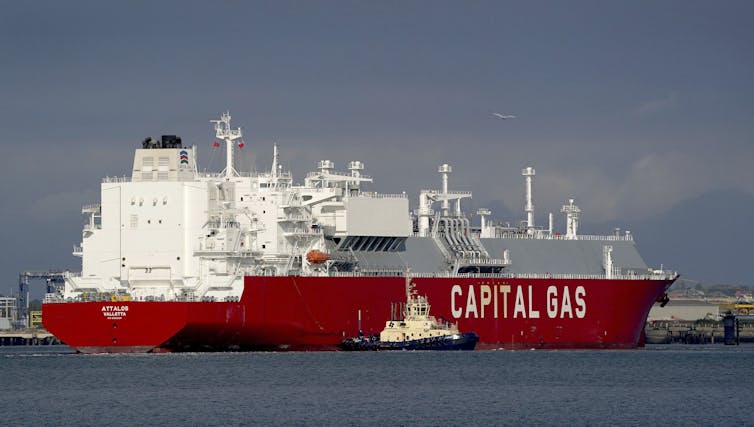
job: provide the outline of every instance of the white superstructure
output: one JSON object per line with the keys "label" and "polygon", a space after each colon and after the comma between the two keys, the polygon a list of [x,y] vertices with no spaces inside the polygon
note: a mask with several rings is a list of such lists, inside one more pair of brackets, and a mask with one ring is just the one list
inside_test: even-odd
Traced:
{"label": "white superstructure", "polygon": [[233,166],[233,152],[242,132],[230,127],[231,114],[225,113],[215,124],[216,136],[226,144],[227,167],[218,174],[198,173],[195,147],[183,147],[180,138],[168,135],[159,140],[148,138],[136,152],[131,177],[105,178],[101,185],[101,204],[84,206],[85,223],[81,245],[74,249],[74,254],[82,257],[82,272],[67,279],[63,298],[79,298],[107,293],[139,300],[234,300],[241,296],[244,275],[299,274],[326,274],[327,266],[339,260],[329,260],[323,265],[309,263],[305,256],[311,249],[330,253],[337,243],[395,245],[412,233],[408,199],[403,195],[386,195],[361,192],[361,183],[373,181],[362,174],[365,165],[357,161],[351,162],[350,173],[337,173],[331,161],[321,161],[319,171],[307,174],[304,186],[294,185],[290,174],[279,167],[276,145],[271,172],[241,175]]}

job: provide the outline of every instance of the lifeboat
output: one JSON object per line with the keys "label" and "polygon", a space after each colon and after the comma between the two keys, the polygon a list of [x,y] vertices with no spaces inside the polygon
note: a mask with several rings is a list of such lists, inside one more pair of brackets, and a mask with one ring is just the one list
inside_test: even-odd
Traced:
{"label": "lifeboat", "polygon": [[314,264],[318,264],[323,263],[328,260],[328,254],[319,250],[315,250],[308,251],[306,258],[308,262]]}

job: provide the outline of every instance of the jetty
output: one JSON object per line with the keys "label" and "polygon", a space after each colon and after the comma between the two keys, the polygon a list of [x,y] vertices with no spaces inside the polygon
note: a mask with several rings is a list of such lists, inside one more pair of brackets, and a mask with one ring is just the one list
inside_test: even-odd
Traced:
{"label": "jetty", "polygon": [[0,331],[0,346],[13,346],[36,345],[51,345],[62,344],[59,340],[47,331],[42,329],[18,329],[16,330],[12,330]]}
{"label": "jetty", "polygon": [[[694,321],[684,320],[657,320],[648,322],[645,329],[646,339],[646,344],[670,344],[674,343],[687,344],[722,344],[725,340],[725,328],[722,320],[715,320],[703,319]],[[754,342],[754,319],[748,316],[738,318],[737,340],[742,343]]]}

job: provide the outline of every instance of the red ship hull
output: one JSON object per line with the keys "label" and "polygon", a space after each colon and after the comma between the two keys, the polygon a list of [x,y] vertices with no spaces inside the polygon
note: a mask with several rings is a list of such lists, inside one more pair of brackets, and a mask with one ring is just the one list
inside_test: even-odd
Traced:
{"label": "red ship hull", "polygon": [[[249,350],[332,350],[345,338],[357,335],[360,327],[365,334],[378,333],[390,317],[391,303],[405,302],[405,279],[401,277],[336,277],[250,276],[245,278],[243,295],[239,302],[145,302],[140,301],[47,303],[43,305],[43,322],[48,331],[78,351],[88,353],[113,352]],[[672,284],[673,280],[551,279],[452,277],[414,277],[417,294],[427,296],[435,317],[457,323],[462,332],[475,332],[479,337],[478,349],[505,348],[633,348],[638,346],[648,312],[655,301]]]}

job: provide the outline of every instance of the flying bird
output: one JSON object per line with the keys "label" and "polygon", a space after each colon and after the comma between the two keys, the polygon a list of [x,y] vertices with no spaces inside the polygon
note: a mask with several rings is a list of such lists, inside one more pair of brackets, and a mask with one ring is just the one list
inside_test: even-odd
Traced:
{"label": "flying bird", "polygon": [[504,115],[500,113],[493,113],[493,117],[494,116],[502,120],[513,119],[517,117],[514,115]]}

